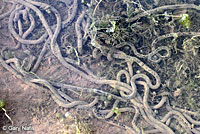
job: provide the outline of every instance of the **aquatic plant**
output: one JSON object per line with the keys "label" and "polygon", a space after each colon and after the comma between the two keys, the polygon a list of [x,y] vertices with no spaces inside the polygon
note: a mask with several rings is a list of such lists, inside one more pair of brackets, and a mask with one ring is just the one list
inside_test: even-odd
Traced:
{"label": "aquatic plant", "polygon": [[166,12],[165,13],[160,15],[161,14],[155,16],[165,16],[167,20],[168,19],[170,19],[166,17],[178,18],[179,20],[180,25],[184,26],[185,28],[189,29],[191,25],[190,17],[189,14],[185,14],[175,15],[171,15]]}
{"label": "aquatic plant", "polygon": [[187,28],[190,28],[191,24],[191,23],[190,19],[189,14],[181,14],[180,17],[180,21],[179,19],[180,24]]}
{"label": "aquatic plant", "polygon": [[115,119],[116,118],[119,117],[121,114],[121,112],[120,112],[118,107],[114,107],[112,110],[116,115]]}

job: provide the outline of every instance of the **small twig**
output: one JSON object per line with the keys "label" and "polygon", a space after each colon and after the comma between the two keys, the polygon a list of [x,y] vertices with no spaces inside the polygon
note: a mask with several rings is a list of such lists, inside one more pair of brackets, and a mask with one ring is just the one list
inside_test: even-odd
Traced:
{"label": "small twig", "polygon": [[96,10],[99,5],[103,0],[100,0],[97,4],[93,12],[93,17],[95,14]]}
{"label": "small twig", "polygon": [[7,112],[5,108],[2,108],[2,109],[5,113],[6,117],[11,121],[13,127],[13,122],[9,115],[8,116]]}

